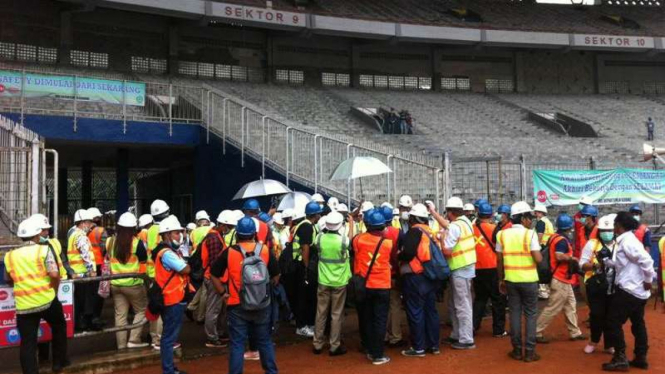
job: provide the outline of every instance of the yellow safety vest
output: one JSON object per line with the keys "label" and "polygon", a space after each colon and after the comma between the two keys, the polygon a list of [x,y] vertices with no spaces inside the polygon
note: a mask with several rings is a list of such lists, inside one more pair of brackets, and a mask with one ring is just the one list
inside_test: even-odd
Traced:
{"label": "yellow safety vest", "polygon": [[[69,264],[73,271],[77,274],[86,274],[88,271],[84,261],[83,260],[80,252],[76,245],[78,238],[82,236],[87,238],[87,235],[80,229],[76,228],[74,232],[69,236],[68,243],[67,255]],[[91,258],[90,259],[94,265],[94,253],[90,250],[89,254]]]}
{"label": "yellow safety vest", "polygon": [[[661,279],[664,283],[665,281],[665,237],[662,237],[659,242],[660,263]],[[663,288],[663,300],[665,300],[665,285]]]}
{"label": "yellow safety vest", "polygon": [[544,215],[541,219],[542,223],[543,221],[545,225],[545,230],[543,234],[542,238],[540,242],[541,245],[545,245],[549,239],[555,232],[554,227],[551,221],[545,216]]}
{"label": "yellow safety vest", "polygon": [[448,259],[448,263],[451,270],[455,270],[476,263],[475,239],[470,222],[467,217],[463,216],[458,218],[451,224],[460,228],[460,235],[455,245],[452,249],[452,254]]}
{"label": "yellow safety vest", "polygon": [[228,247],[232,246],[236,244],[235,237],[236,228],[232,228],[228,233],[224,235],[224,240]]}
{"label": "yellow safety vest", "polygon": [[[127,262],[124,264],[115,258],[115,245],[116,237],[111,237],[107,242],[107,249],[110,255],[111,274],[125,274],[140,273],[140,265],[139,260],[136,254],[139,242],[138,238],[134,237],[132,241],[132,247],[131,254]],[[139,278],[123,278],[121,279],[116,279],[111,281],[111,285],[119,287],[130,287],[143,284],[143,279]]]}
{"label": "yellow safety vest", "polygon": [[531,254],[531,246],[532,236],[536,234],[531,230],[523,228],[512,228],[500,231],[497,235],[497,242],[501,244],[504,270],[504,280],[515,283],[527,283],[538,282],[538,278],[537,265]]}
{"label": "yellow safety vest", "polygon": [[154,262],[152,258],[152,252],[157,246],[161,240],[159,233],[159,224],[155,223],[148,229],[147,238],[147,257],[146,274],[151,278],[155,278],[155,267]]}
{"label": "yellow safety vest", "polygon": [[196,251],[199,245],[205,238],[208,233],[212,228],[212,226],[203,226],[195,228],[192,232],[191,231],[190,237],[192,244],[192,250],[189,256],[193,255]]}
{"label": "yellow safety vest", "polygon": [[392,227],[394,227],[401,230],[401,223],[399,217],[394,217],[391,223]]}
{"label": "yellow safety vest", "polygon": [[60,276],[62,280],[66,280],[67,278],[67,271],[64,266],[61,259],[62,247],[58,239],[54,238],[49,238],[48,241],[51,246],[54,250],[56,255],[56,260],[58,264]]}
{"label": "yellow safety vest", "polygon": [[16,310],[21,311],[37,308],[49,304],[56,296],[56,292],[50,284],[51,280],[47,272],[45,265],[45,260],[49,250],[47,245],[33,244],[17,248],[9,252],[5,257],[5,262],[6,270],[9,274],[14,282],[13,286]]}
{"label": "yellow safety vest", "polygon": [[299,237],[297,236],[298,228],[305,223],[312,225],[313,229],[313,235],[312,239],[314,239],[318,233],[318,225],[313,225],[308,219],[304,219],[296,226],[293,232],[293,240],[292,244],[293,254],[293,259],[300,261],[302,253],[300,248]]}

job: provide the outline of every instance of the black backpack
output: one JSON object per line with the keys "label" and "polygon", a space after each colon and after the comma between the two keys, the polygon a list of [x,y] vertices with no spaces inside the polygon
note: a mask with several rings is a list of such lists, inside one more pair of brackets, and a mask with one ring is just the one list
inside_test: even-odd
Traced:
{"label": "black backpack", "polygon": [[553,278],[553,274],[556,270],[556,268],[552,269],[551,262],[551,258],[550,247],[554,238],[555,238],[561,235],[554,233],[556,234],[552,234],[544,246],[542,246],[540,252],[542,257],[542,261],[538,264],[537,268],[539,280],[539,284],[550,284]]}
{"label": "black backpack", "polygon": [[[149,289],[147,294],[148,298],[148,309],[152,314],[156,315],[160,315],[163,311],[165,306],[164,304],[163,289],[157,282],[158,281],[153,281]],[[164,286],[165,287],[168,285],[177,273],[176,271],[172,271],[171,275],[168,279]],[[166,247],[157,247],[155,250],[157,254]],[[157,257],[155,255],[155,260]]]}
{"label": "black backpack", "polygon": [[202,257],[201,255],[203,240],[197,247],[195,252],[190,256],[187,262],[190,267],[190,281],[193,286],[198,290],[203,283],[204,278],[204,274],[206,270],[203,266]]}

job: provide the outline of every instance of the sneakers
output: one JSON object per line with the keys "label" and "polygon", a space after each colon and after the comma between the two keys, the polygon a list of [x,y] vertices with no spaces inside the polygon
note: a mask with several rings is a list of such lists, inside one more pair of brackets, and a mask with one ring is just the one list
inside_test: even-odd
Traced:
{"label": "sneakers", "polygon": [[[175,344],[174,342],[173,349],[175,350],[181,348],[181,343],[176,342]],[[160,344],[153,344],[152,346],[154,350],[160,351]]]}
{"label": "sneakers", "polygon": [[514,348],[510,353],[509,351],[508,356],[513,359],[518,361],[522,361],[523,360],[523,356],[522,351],[520,348]]}
{"label": "sneakers", "polygon": [[296,334],[304,337],[311,338],[314,336],[314,333],[312,329],[308,326],[303,326],[303,327],[296,329]]}
{"label": "sneakers", "polygon": [[216,341],[211,340],[207,340],[205,344],[206,347],[209,348],[224,348],[228,346],[228,344],[224,343],[220,340],[214,340]]}
{"label": "sneakers", "polygon": [[425,350],[426,353],[434,355],[438,355],[441,354],[439,347],[433,347]]}
{"label": "sneakers", "polygon": [[475,349],[476,347],[474,343],[463,343],[457,342],[451,344],[451,348],[458,350],[468,350]]}
{"label": "sneakers", "polygon": [[411,347],[411,348],[402,351],[401,353],[403,356],[410,357],[426,357],[425,350],[415,350],[415,349]]}
{"label": "sneakers", "polygon": [[148,347],[149,344],[147,343],[136,343],[128,342],[127,344],[127,348],[131,349],[138,348],[143,348]]}
{"label": "sneakers", "polygon": [[381,357],[373,358],[372,363],[374,365],[381,365],[386,364],[390,362],[390,358],[386,356]]}
{"label": "sneakers", "polygon": [[244,360],[252,361],[256,361],[260,360],[260,355],[258,351],[246,351],[243,356]]}
{"label": "sneakers", "polygon": [[595,350],[596,347],[595,344],[588,343],[585,347],[584,349],[584,353],[588,354],[592,354]]}
{"label": "sneakers", "polygon": [[524,356],[524,362],[528,363],[533,362],[539,361],[541,357],[534,351],[532,349],[531,351],[527,350]]}
{"label": "sneakers", "polygon": [[614,355],[615,351],[616,350],[612,347],[608,348],[607,348],[602,351],[607,354]]}
{"label": "sneakers", "polygon": [[493,334],[493,337],[497,338],[501,338],[506,337],[509,335],[508,332],[504,331],[501,333],[497,334]]}
{"label": "sneakers", "polygon": [[347,349],[343,346],[339,346],[336,350],[332,351],[329,351],[329,356],[339,356],[343,355],[347,353]]}

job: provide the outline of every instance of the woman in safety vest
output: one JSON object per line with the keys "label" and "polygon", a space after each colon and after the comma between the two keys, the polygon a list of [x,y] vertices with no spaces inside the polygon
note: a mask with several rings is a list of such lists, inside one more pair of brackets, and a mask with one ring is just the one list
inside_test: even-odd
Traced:
{"label": "woman in safety vest", "polygon": [[[140,273],[147,259],[147,253],[143,242],[135,236],[137,220],[132,213],[126,212],[121,215],[117,222],[116,234],[107,240],[106,247],[110,262],[112,275],[125,274],[135,274]],[[145,319],[145,310],[147,306],[147,298],[146,291],[143,285],[143,279],[137,277],[116,279],[111,281],[111,289],[115,312],[115,327],[128,325],[128,317],[130,306],[135,312],[133,324],[143,323]],[[117,346],[119,350],[126,348],[140,348],[145,347],[149,344],[141,342],[142,326],[131,330],[128,342],[127,339],[127,331],[116,331]]]}

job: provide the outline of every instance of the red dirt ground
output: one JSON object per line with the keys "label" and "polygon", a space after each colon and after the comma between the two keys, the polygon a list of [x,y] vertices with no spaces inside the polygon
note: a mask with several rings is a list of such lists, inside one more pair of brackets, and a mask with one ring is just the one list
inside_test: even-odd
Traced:
{"label": "red dirt ground", "polygon": [[[387,353],[393,361],[383,366],[372,366],[363,355],[357,352],[358,343],[356,326],[347,326],[346,341],[350,352],[343,356],[330,358],[326,353],[316,356],[311,353],[311,344],[305,341],[292,345],[279,346],[276,351],[278,368],[281,373],[290,374],[312,374],[314,370],[318,374],[330,374],[351,373],[355,374],[376,373],[386,374],[417,373],[511,374],[516,373],[559,374],[585,374],[601,372],[601,363],[609,361],[611,356],[600,352],[588,355],[583,352],[584,342],[570,342],[561,314],[546,331],[547,336],[553,338],[553,342],[546,345],[539,345],[537,350],[542,357],[541,361],[529,364],[512,360],[506,355],[510,348],[509,338],[492,338],[489,331],[490,319],[483,321],[483,327],[476,338],[477,349],[469,351],[456,351],[442,345],[442,353],[438,356],[429,355],[425,358],[409,358],[401,356],[399,349],[388,349]],[[647,306],[647,324],[650,345],[649,360],[651,366],[648,372],[658,374],[665,373],[665,315],[660,304],[658,312],[653,310],[653,299]],[[226,373],[228,365],[227,354],[180,363],[178,367],[190,374],[211,373]],[[259,361],[245,362],[245,373],[251,374],[263,373]],[[632,359],[633,340],[630,330],[630,322],[625,325],[628,357]],[[131,374],[157,374],[162,372],[158,366],[131,370]],[[585,319],[588,310],[582,306],[578,312],[581,322]],[[442,337],[448,336],[449,328],[445,327],[442,332]],[[348,318],[346,324],[355,323],[353,318]],[[639,369],[631,369],[631,372],[643,372]],[[130,372],[120,372],[120,374],[130,374]],[[587,334],[589,329],[582,328]]]}

